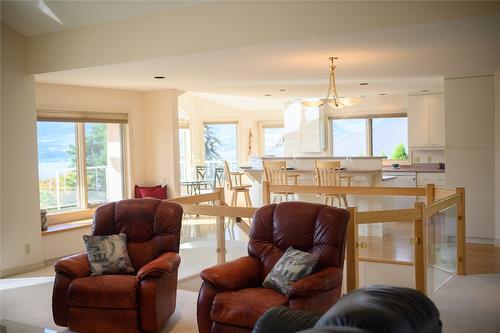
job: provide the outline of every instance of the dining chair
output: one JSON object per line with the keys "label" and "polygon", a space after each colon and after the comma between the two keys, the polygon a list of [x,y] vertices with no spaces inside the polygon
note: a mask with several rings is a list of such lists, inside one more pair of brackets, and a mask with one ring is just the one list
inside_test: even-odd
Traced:
{"label": "dining chair", "polygon": [[[263,161],[263,166],[266,179],[272,185],[298,185],[298,177],[301,176],[297,173],[289,173],[286,165],[286,161],[282,160],[276,161],[268,161]],[[281,201],[283,196],[285,197],[285,201],[288,201],[288,196],[292,196],[293,198],[294,192],[274,192],[275,195],[273,201],[274,203],[278,197]],[[293,184],[290,184],[289,179],[293,179]]]}
{"label": "dining chair", "polygon": [[[316,185],[321,186],[342,186],[342,179],[347,179],[347,186],[351,186],[352,175],[342,175],[341,165],[340,161],[323,161],[315,160],[315,171]],[[339,203],[339,208],[341,205],[341,198],[346,208],[348,207],[347,194],[325,194],[324,204],[328,204],[331,199],[331,205],[334,206],[334,198],[337,198]]]}
{"label": "dining chair", "polygon": [[247,207],[252,207],[251,199],[249,194],[249,190],[251,187],[251,185],[243,185],[242,180],[243,172],[231,172],[228,161],[223,161],[224,167],[225,179],[227,187],[231,192],[232,190],[231,206],[237,206],[238,193],[243,193],[245,198],[245,203]]}

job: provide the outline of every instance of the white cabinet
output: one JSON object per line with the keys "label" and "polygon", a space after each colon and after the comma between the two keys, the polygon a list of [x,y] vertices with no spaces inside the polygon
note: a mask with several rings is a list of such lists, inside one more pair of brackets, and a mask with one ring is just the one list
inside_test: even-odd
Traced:
{"label": "white cabinet", "polygon": [[307,152],[320,152],[325,150],[326,134],[326,112],[320,108],[304,108],[298,101],[286,107],[284,111],[284,139],[285,153],[288,154]]}
{"label": "white cabinet", "polygon": [[444,98],[443,94],[435,94],[429,95],[408,96],[408,107],[409,147],[444,147],[444,129]]}
{"label": "white cabinet", "polygon": [[445,186],[445,173],[417,173],[417,187],[425,187],[429,184],[433,184],[437,186]]}
{"label": "white cabinet", "polygon": [[430,146],[435,146],[444,147],[445,143],[445,123],[444,100],[444,96],[441,94],[429,95],[429,142]]}

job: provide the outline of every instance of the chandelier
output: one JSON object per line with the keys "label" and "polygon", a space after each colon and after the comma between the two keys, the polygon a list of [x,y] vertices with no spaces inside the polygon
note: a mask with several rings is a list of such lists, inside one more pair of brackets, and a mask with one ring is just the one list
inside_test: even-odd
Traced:
{"label": "chandelier", "polygon": [[329,57],[330,62],[329,85],[328,93],[326,98],[322,99],[314,99],[302,100],[301,104],[306,107],[319,107],[326,104],[334,108],[341,108],[345,106],[350,106],[355,105],[361,102],[361,98],[355,97],[338,97],[336,86],[335,77],[335,71],[336,67],[333,62],[339,58],[335,57]]}

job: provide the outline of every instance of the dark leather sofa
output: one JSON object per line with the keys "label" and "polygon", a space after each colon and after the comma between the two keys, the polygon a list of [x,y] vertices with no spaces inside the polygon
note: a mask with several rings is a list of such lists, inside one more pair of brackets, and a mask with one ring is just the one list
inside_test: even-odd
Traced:
{"label": "dark leather sofa", "polygon": [[413,289],[385,286],[374,286],[357,290],[343,297],[323,315],[310,312],[297,310],[286,307],[275,307],[266,312],[256,323],[253,333],[310,333],[332,332],[397,333],[441,333],[442,326],[439,316],[439,312],[431,300],[421,293]]}
{"label": "dark leather sofa", "polygon": [[[346,229],[349,217],[347,210],[324,205],[300,202],[288,202],[261,207],[254,215],[248,248],[248,256],[206,269],[201,274],[203,282],[199,295],[197,312],[199,333],[216,333],[227,332],[236,333],[251,332],[256,321],[267,309],[280,305],[285,305],[295,309],[300,309],[323,313],[340,298],[342,282]],[[315,271],[310,275],[295,282],[289,296],[271,289],[261,287],[264,279],[289,246],[304,251],[319,254],[320,258]]]}
{"label": "dark leather sofa", "polygon": [[180,205],[156,199],[131,199],[103,205],[96,209],[93,224],[92,235],[107,235],[123,233],[127,234],[129,255],[137,275],[108,275],[90,276],[90,271],[87,254],[82,253],[61,259],[55,265],[56,274],[53,292],[52,304],[54,321],[57,325],[68,327],[71,331],[87,333],[110,332],[124,333],[158,332],[175,310],[177,285],[177,270],[180,263],[179,251],[180,233],[183,209]]}

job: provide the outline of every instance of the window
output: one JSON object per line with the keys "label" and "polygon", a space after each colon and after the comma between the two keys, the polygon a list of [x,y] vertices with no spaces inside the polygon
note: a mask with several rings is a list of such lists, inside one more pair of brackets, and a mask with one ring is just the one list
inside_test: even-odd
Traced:
{"label": "window", "polygon": [[334,156],[344,156],[348,157],[363,156],[386,156],[391,160],[408,160],[408,125],[406,116],[389,117],[357,118],[347,119],[331,119],[332,139],[332,151]]}
{"label": "window", "polygon": [[263,141],[264,145],[263,149],[264,155],[279,156],[284,156],[284,129],[281,125],[281,127],[263,127]]}
{"label": "window", "polygon": [[407,117],[395,117],[391,118],[376,118],[372,119],[372,136],[373,156],[386,156],[391,160],[407,160],[408,158],[407,151],[408,153],[408,130]]}
{"label": "window", "polygon": [[333,120],[332,128],[333,130],[333,155],[341,157],[362,156],[368,156],[367,145],[367,119],[340,119],[338,120]]}
{"label": "window", "polygon": [[89,123],[62,121],[39,121],[37,125],[40,202],[40,207],[54,213],[89,208],[103,203],[123,199],[124,195],[123,144],[123,125],[118,123]]}
{"label": "window", "polygon": [[204,127],[205,162],[211,173],[216,165],[221,166],[221,162],[225,160],[229,162],[232,168],[237,166],[238,155],[237,124],[235,123],[205,123]]}
{"label": "window", "polygon": [[179,152],[180,174],[180,180],[188,180],[190,173],[190,163],[191,147],[190,130],[188,126],[184,127],[179,127]]}

